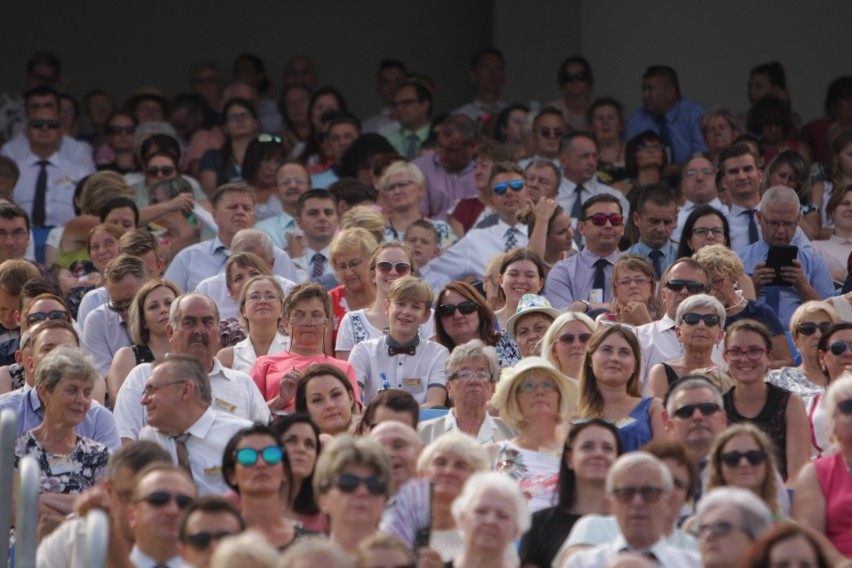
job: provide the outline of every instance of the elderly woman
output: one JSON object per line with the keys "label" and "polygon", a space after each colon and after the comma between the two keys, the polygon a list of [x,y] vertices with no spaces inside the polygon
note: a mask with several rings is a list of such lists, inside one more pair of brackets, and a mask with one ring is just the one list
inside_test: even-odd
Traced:
{"label": "elderly woman", "polygon": [[824,536],[818,534],[812,530],[795,523],[780,524],[771,528],[752,546],[746,563],[741,564],[745,568],[774,568],[784,566],[795,566],[813,568],[828,568],[843,563],[843,558],[835,558],[829,561],[823,550]]}
{"label": "elderly woman", "polygon": [[646,258],[635,254],[624,254],[616,262],[613,268],[612,287],[612,300],[611,311],[598,316],[599,321],[613,321],[635,326],[643,325],[657,320],[664,313],[655,296],[657,284],[657,278],[653,267]]}
{"label": "elderly woman", "polygon": [[342,437],[335,440],[320,455],[314,476],[314,488],[321,511],[327,516],[330,530],[329,538],[349,554],[354,553],[360,542],[376,533],[389,496],[390,478],[390,462],[384,449],[375,441],[367,438]]}
{"label": "elderly woman", "polygon": [[738,132],[736,117],[728,110],[722,107],[717,106],[707,110],[701,118],[700,129],[705,143],[709,150],[710,154],[717,162],[722,151],[728,147],[732,146],[739,133]]}
{"label": "elderly woman", "polygon": [[833,227],[831,234],[827,240],[814,240],[812,244],[815,251],[824,259],[833,279],[840,282],[845,281],[848,275],[847,266],[847,261],[852,251],[852,247],[849,243],[852,236],[852,184],[835,188],[826,206],[826,213],[827,219],[831,220]]}
{"label": "elderly woman", "polygon": [[334,316],[334,335],[335,341],[340,323],[346,313],[368,307],[375,301],[376,291],[370,280],[369,260],[378,244],[374,236],[364,228],[357,227],[340,231],[332,241],[330,246],[329,261],[335,272],[336,278],[341,285],[328,291],[331,297]]}
{"label": "elderly woman", "polygon": [[698,505],[693,531],[697,538],[704,568],[729,568],[741,566],[751,546],[772,525],[772,514],[764,502],[750,491],[733,487],[719,487],[704,495]]}
{"label": "elderly woman", "polygon": [[559,311],[553,308],[548,300],[542,296],[531,294],[522,296],[515,314],[510,317],[506,324],[506,331],[518,346],[522,358],[541,355],[541,341],[555,319],[560,315]]}
{"label": "elderly woman", "polygon": [[498,444],[495,469],[518,480],[522,491],[530,497],[530,507],[533,512],[552,506],[557,485],[560,462],[559,456],[562,448],[565,434],[563,424],[573,414],[578,395],[576,385],[567,379],[546,359],[534,356],[525,358],[513,367],[504,370],[492,403],[503,421],[519,432],[516,437]]}
{"label": "elderly woman", "polygon": [[351,431],[355,423],[355,419],[359,409],[358,402],[354,390],[345,373],[336,366],[328,364],[313,364],[300,376],[295,397],[295,411],[309,415],[322,434],[337,436]]}
{"label": "elderly woman", "polygon": [[453,350],[446,364],[446,386],[452,406],[446,415],[422,423],[419,427],[420,438],[427,442],[431,442],[450,431],[459,431],[475,438],[481,443],[503,441],[514,437],[514,432],[500,420],[487,414],[487,406],[493,394],[500,372],[496,350],[490,346],[486,346],[480,339],[472,339]]}
{"label": "elderly woman", "polygon": [[60,345],[46,355],[36,370],[35,387],[42,406],[43,420],[37,427],[19,434],[16,439],[14,459],[16,470],[24,456],[34,457],[40,470],[39,479],[40,505],[48,514],[64,516],[71,513],[76,496],[94,485],[96,481],[105,476],[110,450],[102,444],[77,434],[75,430],[85,419],[92,401],[91,395],[96,381],[102,380],[90,359],[75,348]]}
{"label": "elderly woman", "polygon": [[724,334],[723,329],[726,317],[724,307],[715,297],[705,294],[687,297],[679,306],[675,318],[675,330],[678,341],[683,344],[683,356],[666,363],[655,364],[650,370],[648,376],[648,393],[661,399],[665,399],[667,391],[680,377],[696,372],[712,375],[723,386],[725,382],[723,376],[711,358],[713,351],[722,341]]}
{"label": "elderly woman", "polygon": [[506,554],[515,539],[529,528],[530,523],[526,499],[515,484],[498,474],[490,472],[483,472],[473,476],[460,496],[453,504],[452,513],[463,535],[464,545],[463,551],[445,566],[455,568],[474,568],[483,566],[508,567],[517,565],[506,561]]}
{"label": "elderly woman", "polygon": [[541,344],[541,355],[557,368],[568,379],[576,383],[581,366],[587,343],[597,326],[595,322],[585,314],[569,311],[556,318],[545,334]]}

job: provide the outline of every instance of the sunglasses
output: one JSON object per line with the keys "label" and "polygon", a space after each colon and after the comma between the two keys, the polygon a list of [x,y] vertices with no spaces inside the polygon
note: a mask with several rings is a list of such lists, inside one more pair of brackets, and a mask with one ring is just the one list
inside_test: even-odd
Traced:
{"label": "sunglasses", "polygon": [[498,195],[502,195],[506,193],[510,187],[514,192],[520,192],[524,186],[524,182],[521,180],[510,180],[512,181],[498,183],[494,185],[493,190],[494,194]]}
{"label": "sunglasses", "polygon": [[33,324],[37,322],[48,320],[68,320],[68,312],[60,310],[53,310],[48,312],[37,312],[29,314],[27,318],[28,324]]}
{"label": "sunglasses", "polygon": [[387,491],[387,486],[384,480],[378,476],[361,477],[351,474],[340,474],[335,480],[335,486],[341,491],[345,493],[353,493],[362,483],[372,495],[385,495]]}
{"label": "sunglasses", "polygon": [[597,213],[587,217],[583,221],[591,221],[592,224],[596,226],[605,226],[608,220],[613,227],[620,226],[623,224],[623,216],[619,214],[612,214],[608,215],[603,213]]}
{"label": "sunglasses", "polygon": [[700,538],[705,535],[722,536],[729,534],[740,527],[736,527],[733,523],[725,521],[720,521],[718,522],[699,525],[693,528],[693,535]]}
{"label": "sunglasses", "polygon": [[411,268],[411,264],[402,262],[396,263],[392,263],[383,261],[376,264],[376,269],[383,274],[387,274],[394,270],[401,275],[408,274]]}
{"label": "sunglasses", "polygon": [[832,326],[831,322],[822,322],[818,324],[811,322],[805,322],[797,325],[796,329],[797,333],[807,336],[811,336],[818,330],[823,334]]}
{"label": "sunglasses", "polygon": [[641,496],[642,500],[646,503],[656,503],[664,493],[663,489],[655,487],[649,487],[628,487],[616,489],[613,490],[613,495],[619,502],[626,503],[631,503],[637,494]]}
{"label": "sunglasses", "polygon": [[37,119],[29,121],[29,127],[35,129],[44,129],[46,128],[51,130],[60,129],[61,123],[57,120],[46,120]]}
{"label": "sunglasses", "polygon": [[564,130],[556,128],[551,129],[547,127],[543,127],[539,129],[539,133],[542,137],[547,138],[562,138],[564,135]]}
{"label": "sunglasses", "polygon": [[171,175],[175,173],[175,168],[172,166],[167,166],[159,167],[153,166],[146,169],[145,174],[151,177],[155,177],[161,174],[165,176]]}
{"label": "sunglasses", "polygon": [[225,538],[235,535],[236,533],[225,531],[213,533],[207,532],[201,532],[190,535],[186,535],[184,541],[193,548],[200,551],[208,548],[213,541],[220,541]]}
{"label": "sunglasses", "polygon": [[721,463],[730,468],[738,467],[744,457],[747,461],[750,466],[757,466],[765,462],[767,456],[765,452],[761,450],[751,450],[744,452],[737,452],[737,451],[725,453],[720,455]]}
{"label": "sunglasses", "polygon": [[712,327],[720,324],[720,316],[713,314],[705,314],[703,315],[691,312],[683,315],[682,320],[685,323],[691,326],[696,325],[701,321],[703,321],[707,327]]}
{"label": "sunglasses", "polygon": [[836,356],[840,356],[844,354],[848,349],[852,348],[852,343],[838,341],[830,344],[829,349],[832,354]]}
{"label": "sunglasses", "polygon": [[674,416],[683,419],[687,419],[692,417],[696,409],[698,409],[702,416],[710,416],[720,411],[722,409],[716,403],[699,403],[697,404],[686,405],[674,411]]}
{"label": "sunglasses", "polygon": [[674,280],[669,280],[665,285],[665,287],[673,291],[678,292],[682,291],[684,287],[691,293],[707,292],[706,284],[697,281],[689,280],[682,280],[676,279]]}
{"label": "sunglasses", "polygon": [[134,130],[134,126],[110,126],[106,128],[106,132],[111,135],[122,134],[133,134]]}
{"label": "sunglasses", "polygon": [[450,317],[454,315],[457,310],[463,314],[468,315],[476,312],[478,307],[476,303],[472,301],[464,301],[457,304],[443,304],[438,306],[437,313],[443,317]]}
{"label": "sunglasses", "polygon": [[178,508],[182,510],[188,507],[194,500],[192,497],[184,494],[174,494],[164,491],[158,491],[141,498],[140,501],[144,501],[149,504],[155,507],[161,507],[165,506],[174,500],[178,507]]}
{"label": "sunglasses", "polygon": [[838,410],[845,415],[852,415],[852,399],[847,399],[849,400],[840,401],[837,405]]}
{"label": "sunglasses", "polygon": [[347,262],[342,262],[337,265],[337,270],[342,272],[348,269],[354,269],[360,265],[364,262],[365,258],[361,257],[361,258],[354,259]]}
{"label": "sunglasses", "polygon": [[[116,313],[123,313],[127,311],[132,303],[132,299],[131,301],[122,302],[118,303],[110,301],[107,305],[108,309]],[[53,319],[59,319],[57,318],[50,318]]]}
{"label": "sunglasses", "polygon": [[569,333],[565,333],[558,336],[558,341],[567,345],[573,344],[575,341],[581,344],[586,344],[589,340],[592,334],[586,333],[575,334]]}
{"label": "sunglasses", "polygon": [[258,142],[265,143],[275,143],[280,144],[284,141],[280,136],[267,134],[259,134],[256,139]]}
{"label": "sunglasses", "polygon": [[236,451],[236,462],[245,467],[252,467],[256,465],[261,457],[267,465],[276,465],[282,462],[283,454],[283,450],[277,446],[269,446],[258,451],[252,448],[243,448]]}

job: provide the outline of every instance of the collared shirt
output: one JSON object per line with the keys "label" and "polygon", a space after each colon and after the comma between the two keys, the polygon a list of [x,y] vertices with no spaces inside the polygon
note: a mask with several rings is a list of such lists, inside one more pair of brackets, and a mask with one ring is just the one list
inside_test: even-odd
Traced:
{"label": "collared shirt", "polygon": [[[494,256],[505,252],[506,244],[506,234],[510,226],[498,218],[495,223],[487,227],[472,229],[454,245],[450,247],[439,256],[432,260],[427,266],[431,269],[444,274],[454,280],[461,280],[470,275],[482,278],[489,260]],[[515,227],[516,247],[526,247],[529,241],[527,225],[518,223]]]}
{"label": "collared shirt", "polygon": [[419,269],[418,270],[421,279],[423,279],[434,290],[437,299],[437,294],[442,290],[444,286],[452,281],[448,276],[434,270],[427,265]]}
{"label": "collared shirt", "polygon": [[109,300],[108,294],[105,287],[101,286],[87,292],[83,297],[80,303],[77,314],[77,324],[80,330],[85,330],[85,321],[90,313],[99,306],[107,304]]}
{"label": "collared shirt", "polygon": [[[95,169],[95,164],[93,158],[93,153],[91,145],[85,141],[77,140],[67,135],[63,135],[59,147],[58,152],[61,157],[71,163],[77,164],[84,167]],[[7,141],[0,153],[16,161],[25,161],[30,154],[30,146],[29,141],[23,132],[20,132]]]}
{"label": "collared shirt", "polygon": [[461,172],[456,173],[448,171],[441,163],[437,152],[417,159],[411,162],[419,167],[425,177],[425,194],[421,204],[421,213],[430,218],[447,220],[449,211],[462,199],[477,196],[478,192],[475,181],[473,162],[467,165]]}
{"label": "collared shirt", "polygon": [[304,254],[300,257],[294,259],[294,264],[306,274],[308,280],[312,280],[313,261],[312,261],[314,254],[319,253],[324,256],[323,265],[323,275],[328,274],[333,275],[333,269],[330,262],[330,245],[319,251],[314,250],[306,246],[304,250]]}
{"label": "collared shirt", "polygon": [[[455,413],[456,409],[450,409],[445,416],[441,416],[422,422],[418,426],[418,433],[424,444],[430,443],[445,433],[459,430]],[[486,413],[483,422],[477,435],[477,441],[482,444],[512,440],[517,434],[500,419]]]}
{"label": "collared shirt", "polygon": [[[681,235],[686,220],[695,208],[696,208],[700,205],[690,201],[685,201],[679,210],[677,219],[677,223],[671,237],[672,241],[680,243]],[[722,214],[727,216],[727,209],[717,197],[710,202],[706,204],[717,209]]]}
{"label": "collared shirt", "polygon": [[653,264],[650,254],[654,250],[658,250],[664,254],[660,259],[661,271],[661,276],[677,258],[677,248],[670,242],[659,249],[654,249],[643,242],[639,241],[626,250],[625,253],[631,253],[640,255],[646,258]]}
{"label": "collared shirt", "polygon": [[402,354],[390,356],[388,352],[388,335],[383,337],[363,341],[354,346],[351,352],[349,361],[355,369],[365,405],[370,403],[378,394],[380,390],[391,388],[408,392],[421,404],[426,403],[427,391],[432,388],[446,389],[445,385],[446,381],[445,364],[449,356],[449,351],[443,345],[427,340],[420,341],[413,356]]}
{"label": "collared shirt", "polygon": [[[685,163],[694,153],[703,153],[708,151],[700,129],[700,122],[705,111],[704,107],[697,103],[688,99],[682,98],[662,117],[665,121],[671,143],[671,162],[680,164]],[[625,141],[629,141],[635,136],[647,130],[651,130],[662,137],[660,119],[641,107],[628,118],[623,135]]]}
{"label": "collared shirt", "polygon": [[839,237],[833,234],[828,240],[823,240],[813,241],[811,245],[816,253],[820,255],[825,261],[828,269],[833,279],[841,282],[845,281],[847,275],[847,260],[852,250],[852,239]]}
{"label": "collared shirt", "polygon": [[[749,215],[743,214],[747,209],[737,205],[732,205],[728,217],[730,231],[731,249],[735,251],[741,251],[750,245],[749,236]],[[800,227],[797,226],[796,231],[790,244],[800,248],[811,247],[811,242]],[[763,241],[762,228],[755,215],[755,222],[757,226],[758,238],[758,242]],[[756,211],[760,206],[755,206]]]}
{"label": "collared shirt", "polygon": [[287,233],[297,229],[295,218],[284,210],[276,215],[258,222],[255,225],[256,228],[265,232],[271,237],[274,245],[282,249],[287,249],[289,245],[286,238]]}
{"label": "collared shirt", "polygon": [[129,559],[136,568],[155,568],[159,566],[164,566],[168,568],[194,568],[187,563],[179,556],[175,556],[164,562],[157,561],[148,556],[139,549],[137,545],[134,545],[129,557]]}
{"label": "collared shirt", "polygon": [[[435,228],[438,233],[438,240],[437,245],[441,250],[445,249],[458,241],[458,238],[449,223],[445,221],[434,219],[424,219],[429,221]],[[405,231],[397,231],[389,221],[385,228],[385,241],[395,240],[404,241],[405,237]]]}
{"label": "collared shirt", "polygon": [[[675,329],[675,321],[665,313],[660,320],[639,326],[635,331],[643,354],[643,366],[642,375],[643,393],[647,387],[647,374],[653,366],[659,363],[665,363],[678,358],[682,356],[684,351],[683,344],[677,340]],[[727,367],[722,354],[724,349],[722,345],[716,345],[712,351],[711,359],[715,365],[722,369]]]}
{"label": "collared shirt", "polygon": [[[233,359],[231,368],[235,370],[250,374],[254,364],[258,358],[250,337],[247,337],[233,346]],[[276,332],[270,344],[266,355],[275,355],[286,350],[290,343],[290,338],[280,333]]]}
{"label": "collared shirt", "polygon": [[230,255],[230,251],[217,235],[213,240],[203,241],[185,248],[176,255],[163,276],[174,283],[185,292],[194,291],[197,285],[206,278],[224,272],[225,265]]}
{"label": "collared shirt", "polygon": [[38,568],[74,568],[86,565],[87,556],[86,537],[86,519],[77,517],[63,521],[53,532],[43,538],[39,544],[36,553],[37,564]]}
{"label": "collared shirt", "polygon": [[[223,478],[221,470],[224,448],[233,435],[245,428],[251,426],[251,421],[208,407],[201,417],[185,431],[191,435],[186,442],[192,476],[200,495],[223,495],[230,490]],[[162,433],[154,427],[147,425],[139,432],[139,439],[154,441],[169,452],[175,465],[179,465],[175,440],[172,435]]]}
{"label": "collared shirt", "polygon": [[703,566],[698,551],[675,546],[671,544],[665,539],[660,539],[653,546],[641,550],[632,548],[620,533],[614,540],[596,546],[590,549],[581,550],[572,555],[562,566],[566,568],[599,568],[605,565],[620,553],[626,551],[636,552],[640,554],[647,552],[652,553],[656,561],[656,565],[665,568],[699,568]]}
{"label": "collared shirt", "polygon": [[[611,187],[600,182],[595,177],[587,182],[582,183],[583,190],[581,193],[582,202],[584,202],[593,196],[604,193],[616,197],[621,205],[623,215],[626,220],[630,212],[630,205],[623,193]],[[571,215],[576,197],[576,190],[577,184],[563,177],[559,187],[556,199],[558,203],[568,215]],[[575,228],[577,219],[572,218]]]}
{"label": "collared shirt", "polygon": [[[218,274],[202,280],[197,286],[195,290],[212,298],[217,304],[219,311],[220,320],[239,317],[239,308],[236,302],[229,294],[227,289],[226,274]],[[290,280],[276,275],[275,277],[283,289],[285,296],[296,283]]]}
{"label": "collared shirt", "polygon": [[[816,291],[821,298],[828,298],[834,294],[834,285],[824,260],[809,247],[804,248],[799,247],[797,259],[801,264],[807,281]],[[796,308],[803,303],[803,299],[797,290],[792,286],[780,286],[780,296],[778,316],[785,328],[789,327],[789,320]],[[740,254],[746,274],[752,276],[756,264],[765,262],[769,251],[769,245],[762,239],[756,243],[745,248]],[[758,293],[756,299],[759,304],[766,304],[768,291],[773,286],[763,286]]]}
{"label": "collared shirt", "polygon": [[500,112],[508,106],[506,102],[498,100],[495,104],[487,104],[476,99],[454,110],[450,114],[462,114],[476,121],[493,116]]}
{"label": "collared shirt", "polygon": [[365,120],[362,124],[362,133],[375,133],[383,135],[400,127],[399,123],[391,118],[391,108],[383,108],[381,112]]}
{"label": "collared shirt", "polygon": [[401,126],[394,131],[384,136],[401,156],[406,156],[408,150],[409,140],[412,134],[416,136],[417,140],[415,157],[419,156],[420,145],[428,138],[432,124],[428,123],[416,131],[413,131]]}
{"label": "collared shirt", "polygon": [[583,300],[589,301],[596,270],[594,263],[600,259],[605,258],[609,263],[604,267],[605,283],[603,290],[603,302],[608,302],[611,297],[611,284],[614,265],[620,255],[618,250],[605,257],[601,257],[586,249],[580,253],[558,262],[554,265],[547,277],[545,296],[557,310],[567,310],[574,301]]}
{"label": "collared shirt", "polygon": [[[15,433],[20,434],[33,429],[40,425],[44,418],[42,403],[37,394],[37,390],[25,385],[22,389],[13,391],[0,396],[0,411],[9,408],[15,411],[17,428]],[[116,422],[111,412],[96,401],[92,401],[89,409],[83,421],[75,427],[75,431],[82,437],[89,438],[106,446],[112,450],[117,450],[121,444],[116,427]]]}
{"label": "collared shirt", "polygon": [[109,309],[108,305],[101,305],[94,309],[87,318],[81,339],[81,348],[90,353],[101,376],[106,376],[116,353],[121,347],[129,347],[132,343],[127,324],[119,314]]}
{"label": "collared shirt", "polygon": [[[212,408],[231,413],[238,417],[265,424],[269,422],[271,414],[260,392],[247,374],[223,367],[215,357],[213,368],[209,374],[213,399]],[[120,437],[132,440],[138,439],[140,430],[147,424],[147,412],[141,401],[146,382],[152,371],[152,363],[144,363],[137,366],[129,373],[118,394],[114,409],[114,415]]]}

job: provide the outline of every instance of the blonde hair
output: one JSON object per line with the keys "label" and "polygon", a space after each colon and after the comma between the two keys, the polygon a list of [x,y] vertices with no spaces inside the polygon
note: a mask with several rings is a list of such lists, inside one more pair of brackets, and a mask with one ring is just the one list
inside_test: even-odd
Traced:
{"label": "blonde hair", "polygon": [[425,187],[425,178],[422,172],[418,166],[408,161],[401,160],[392,163],[387,167],[377,181],[377,188],[384,191],[388,187],[390,177],[399,174],[406,174],[410,177],[412,182],[418,187],[422,189]]}
{"label": "blonde hair", "polygon": [[744,276],[744,266],[738,255],[725,245],[719,244],[714,244],[703,247],[693,254],[692,258],[701,264],[711,275],[716,274],[720,274],[729,277],[734,283]]}
{"label": "blonde hair", "polygon": [[475,471],[486,471],[490,466],[488,456],[482,444],[472,437],[459,431],[450,431],[437,438],[423,449],[417,461],[417,472],[423,474],[439,453],[453,453],[462,458]]}
{"label": "blonde hair", "polygon": [[843,321],[832,305],[827,302],[819,301],[807,301],[800,305],[792,314],[789,322],[791,335],[794,339],[798,333],[797,328],[800,323],[807,317],[821,312],[826,314],[831,324],[834,324]]}
{"label": "blonde hair", "polygon": [[568,323],[572,321],[578,321],[586,325],[589,329],[590,334],[594,332],[597,327],[597,323],[585,314],[569,311],[558,316],[545,333],[541,343],[541,355],[556,367],[559,368],[559,364],[555,354],[555,348],[563,327]]}
{"label": "blonde hair", "polygon": [[341,255],[354,254],[361,254],[368,260],[377,246],[378,242],[374,234],[362,227],[351,227],[342,230],[335,236],[330,245],[329,260],[336,272],[337,269],[337,260]]}
{"label": "blonde hair", "polygon": [[404,276],[396,280],[391,284],[388,294],[388,301],[396,301],[419,302],[424,304],[428,313],[434,300],[434,291],[425,281],[415,276]]}
{"label": "blonde hair", "polygon": [[557,388],[560,398],[557,410],[557,421],[559,422],[569,419],[572,412],[571,403],[573,398],[567,390],[570,383],[567,378],[545,359],[539,358],[548,365],[537,366],[519,371],[513,367],[503,369],[500,380],[497,384],[496,391],[491,401],[493,407],[497,409],[502,420],[514,429],[518,429],[526,423],[527,419],[521,410],[517,397],[521,382],[527,375],[536,374],[545,376],[553,380]]}
{"label": "blonde hair", "polygon": [[381,242],[384,238],[386,223],[384,216],[375,209],[367,206],[359,205],[347,210],[340,219],[340,229],[342,230],[360,227],[370,232],[375,238],[377,242]]}

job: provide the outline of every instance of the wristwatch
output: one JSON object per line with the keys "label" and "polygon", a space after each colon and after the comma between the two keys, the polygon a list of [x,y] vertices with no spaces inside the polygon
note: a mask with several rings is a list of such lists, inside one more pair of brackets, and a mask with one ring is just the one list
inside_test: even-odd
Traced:
{"label": "wristwatch", "polygon": [[580,299],[579,302],[585,305],[586,308],[584,313],[588,313],[588,312],[591,308],[591,304],[589,301]]}

